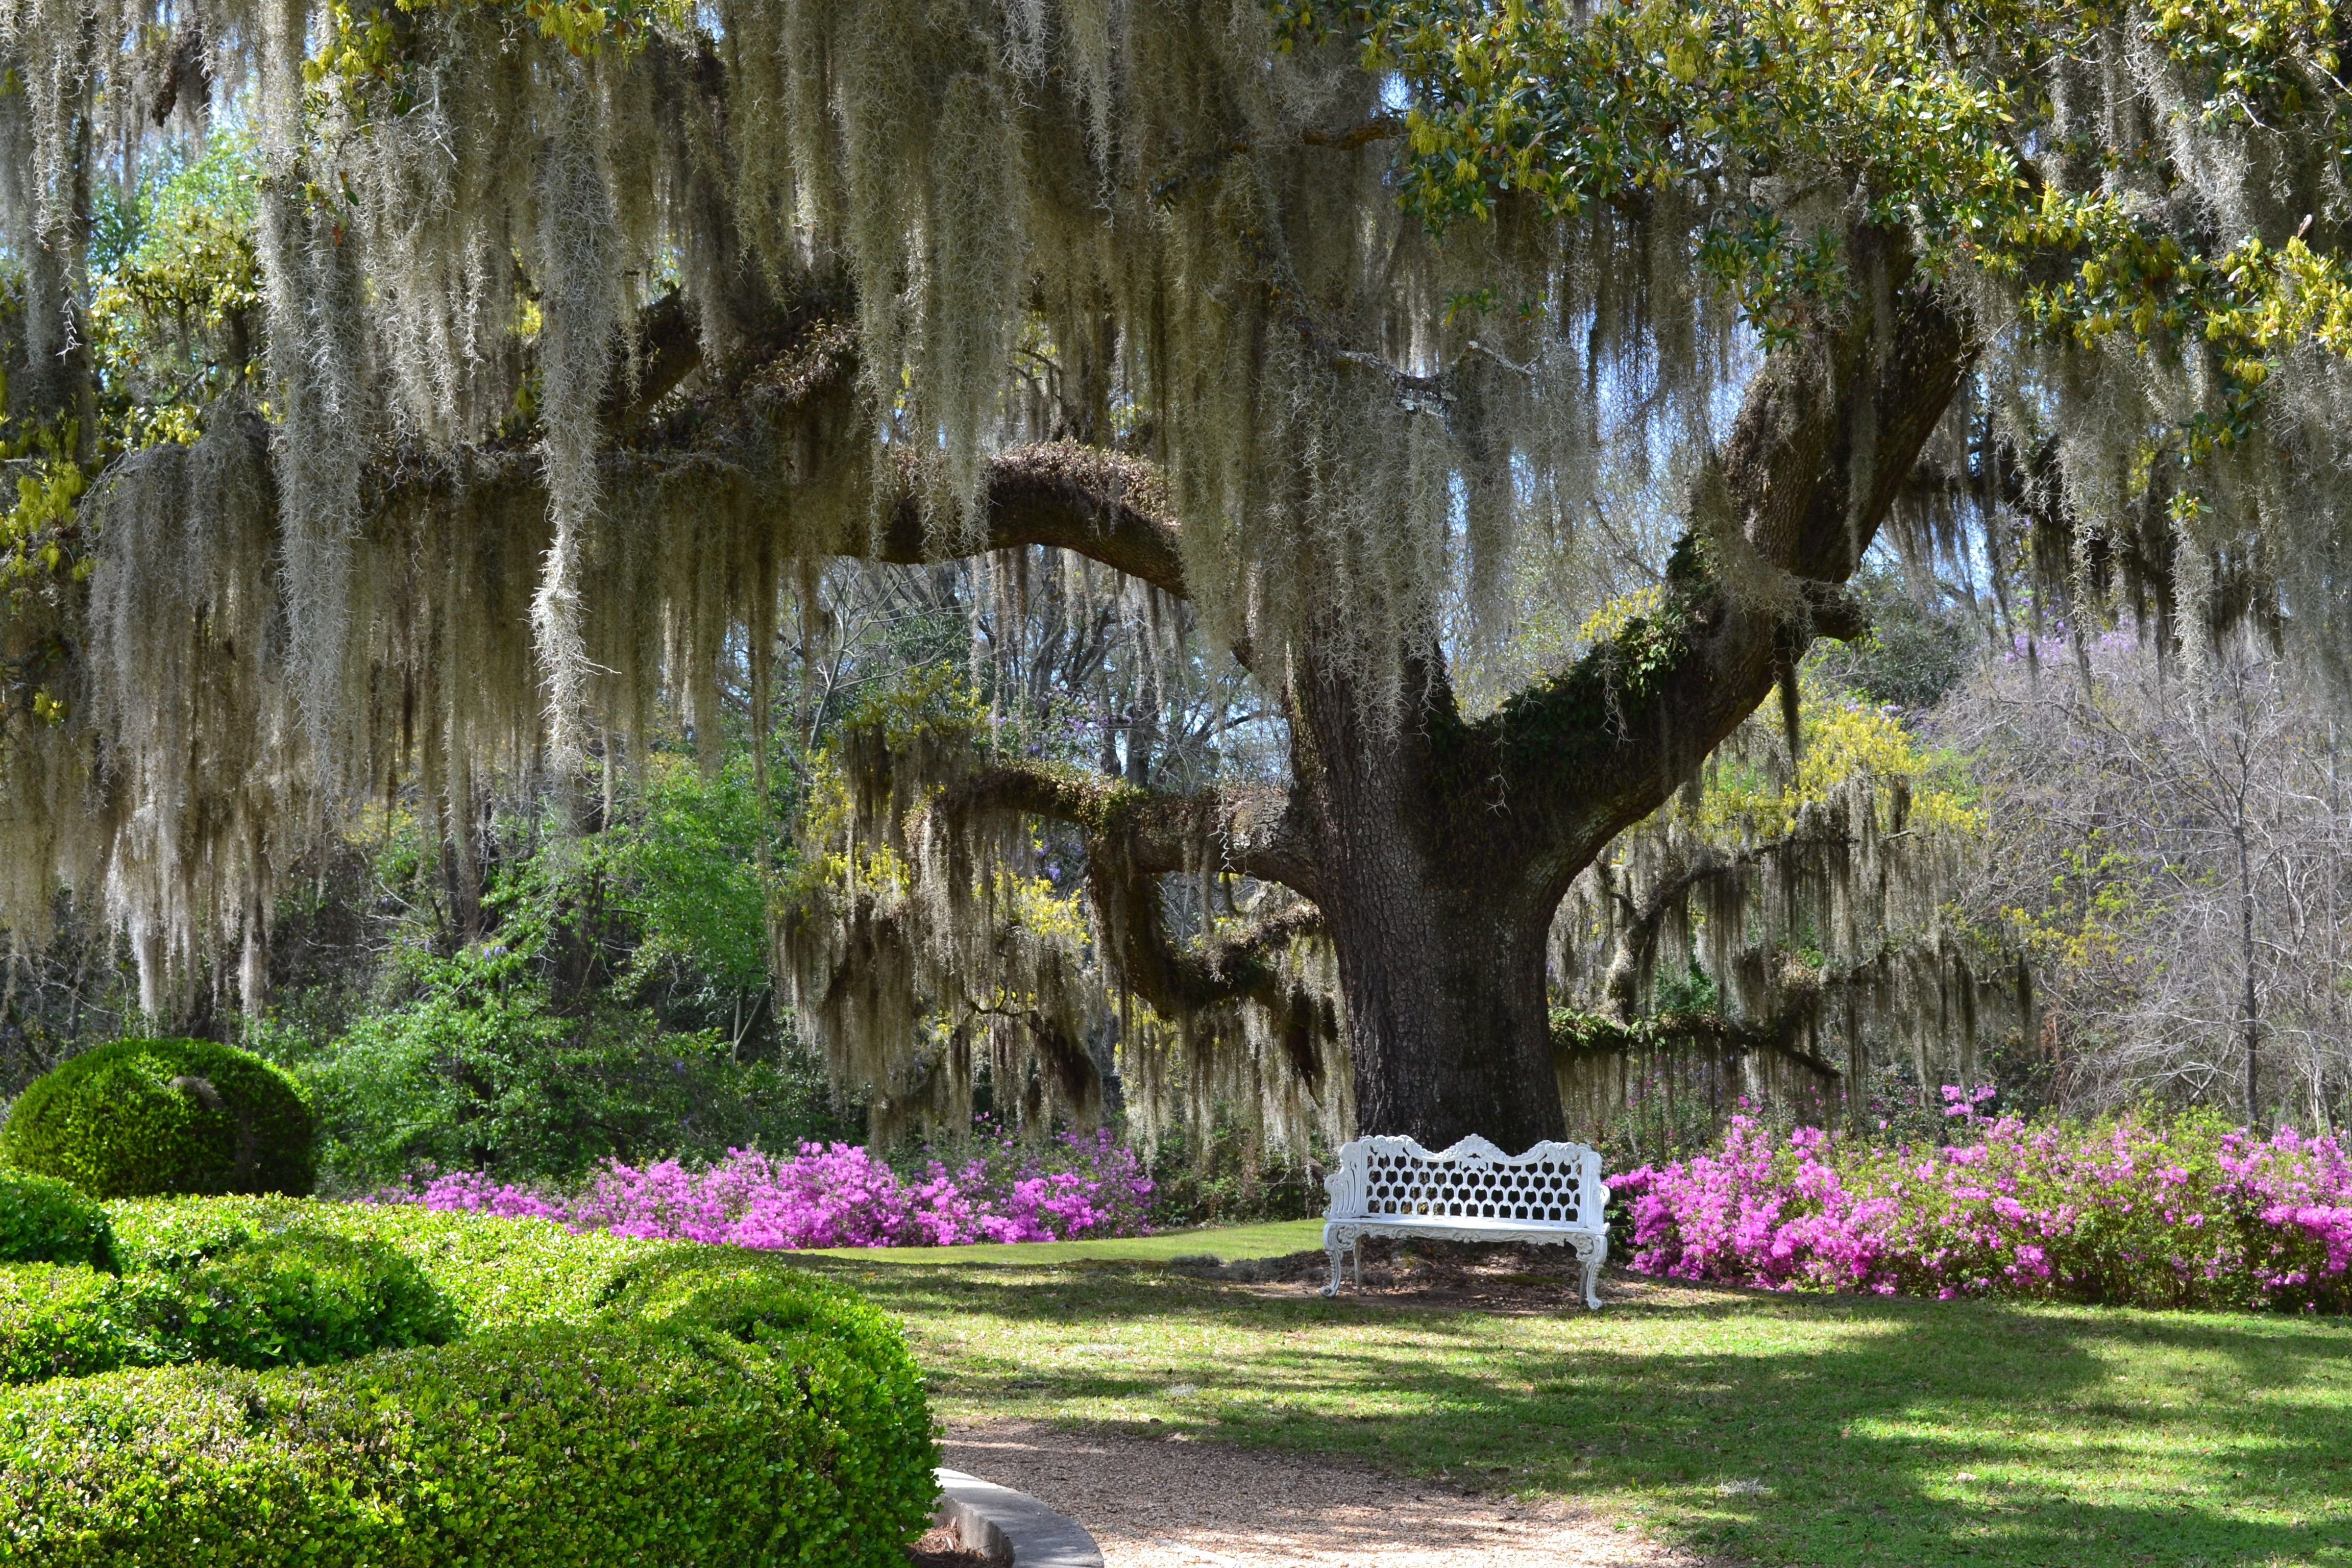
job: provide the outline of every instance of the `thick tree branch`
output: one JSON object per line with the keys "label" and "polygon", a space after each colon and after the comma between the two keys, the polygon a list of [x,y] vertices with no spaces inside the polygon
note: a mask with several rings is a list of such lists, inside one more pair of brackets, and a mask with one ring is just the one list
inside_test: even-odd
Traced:
{"label": "thick tree branch", "polygon": [[[856,416],[856,332],[814,299],[760,325],[776,350],[731,373],[727,384],[654,421],[653,412],[702,362],[693,311],[673,293],[641,314],[638,371],[634,383],[615,385],[605,405],[606,426],[623,438],[603,458],[607,493],[618,494],[648,472],[695,468],[722,475],[736,463],[773,463],[773,454]],[[986,533],[978,541],[932,532],[911,485],[882,505],[879,532],[857,527],[821,542],[824,552],[909,565],[993,550],[1041,544],[1070,550],[1180,597],[1189,597],[1178,534],[1162,480],[1152,466],[1134,457],[1059,441],[1015,448],[990,460],[984,495]],[[461,480],[473,507],[492,511],[539,516],[546,507],[544,481],[536,447],[520,440],[488,443],[452,456],[407,447],[389,453],[373,470],[379,500],[452,500]],[[863,455],[841,453],[834,461],[860,462]]]}
{"label": "thick tree branch", "polygon": [[[1160,920],[1138,918],[1141,911],[1127,910],[1124,918],[1106,921],[1113,968],[1121,984],[1166,1017],[1181,1019],[1236,1002],[1250,1001],[1279,1013],[1291,1011],[1286,978],[1275,961],[1292,940],[1322,932],[1323,918],[1312,906],[1293,909],[1201,942],[1180,945],[1170,939]],[[1150,890],[1115,885],[1091,866],[1090,878],[1097,904],[1114,907],[1131,890],[1139,894]],[[1305,1077],[1313,1078],[1310,1056]]]}
{"label": "thick tree branch", "polygon": [[1138,876],[1210,872],[1243,876],[1284,886],[1313,899],[1317,879],[1308,846],[1296,821],[1288,791],[1264,785],[1237,785],[1184,795],[1161,794],[1084,770],[1034,762],[990,767],[950,786],[930,808],[963,822],[1008,814],[1061,822],[1080,830],[1091,856],[1112,855],[1125,869]]}
{"label": "thick tree branch", "polygon": [[1728,1058],[1756,1053],[1776,1056],[1811,1073],[1821,1084],[1835,1084],[1844,1073],[1801,1042],[1806,1022],[1799,1013],[1783,1013],[1759,1024],[1715,1012],[1678,1011],[1627,1022],[1590,1015],[1570,1015],[1565,1025],[1555,1028],[1552,1046],[1558,1058],[1571,1059],[1580,1056],[1631,1055],[1664,1047],[1696,1047]]}
{"label": "thick tree branch", "polygon": [[1633,622],[1568,670],[1515,697],[1487,719],[1442,738],[1457,759],[1456,786],[1468,808],[1505,816],[1523,845],[1529,896],[1555,903],[1570,879],[1615,835],[1653,812],[1762,700],[1817,634],[1860,629],[1860,616],[1843,590],[1958,388],[1972,352],[1958,321],[1911,271],[1901,237],[1858,229],[1849,247],[1861,260],[1885,268],[1895,318],[1881,328],[1862,307],[1845,322],[1774,354],[1751,384],[1729,443],[1694,488],[1692,525],[1670,570],[1666,607]]}
{"label": "thick tree branch", "polygon": [[608,428],[626,432],[644,423],[659,403],[702,363],[702,348],[696,313],[677,290],[673,289],[639,311],[634,362],[614,377],[604,401],[603,416]]}
{"label": "thick tree branch", "polygon": [[1180,945],[1169,933],[1158,879],[1167,873],[1231,873],[1277,883],[1311,896],[1316,878],[1286,792],[1265,786],[1241,786],[1180,795],[1158,794],[1082,771],[1035,763],[987,769],[950,786],[928,809],[965,824],[1000,815],[1056,821],[1077,828],[1086,845],[1088,884],[1108,959],[1123,984],[1165,1016],[1183,1018],[1235,1001],[1251,1000],[1282,1013],[1292,1009],[1276,958],[1292,939],[1320,929],[1322,917],[1311,907],[1295,908],[1202,942]]}
{"label": "thick tree branch", "polygon": [[1819,828],[1728,851],[1705,843],[1690,847],[1687,856],[1670,862],[1638,900],[1602,868],[1597,869],[1603,891],[1621,911],[1612,961],[1602,981],[1602,994],[1621,1022],[1637,1017],[1639,979],[1650,971],[1666,917],[1701,883],[1787,855],[1853,844],[1851,834]]}
{"label": "thick tree branch", "polygon": [[[988,550],[1043,544],[1067,549],[1150,584],[1174,597],[1188,597],[1177,530],[1168,508],[1164,484],[1150,465],[1131,457],[1064,441],[1022,447],[997,456],[989,464],[986,494]],[[970,551],[968,545],[941,548],[929,535],[919,501],[909,493],[891,508],[874,558],[896,563],[917,563]]]}

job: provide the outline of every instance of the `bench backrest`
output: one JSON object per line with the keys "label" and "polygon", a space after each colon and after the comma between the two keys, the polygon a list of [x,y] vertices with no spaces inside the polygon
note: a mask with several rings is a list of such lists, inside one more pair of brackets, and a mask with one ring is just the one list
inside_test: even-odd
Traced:
{"label": "bench backrest", "polygon": [[1406,1136],[1380,1136],[1356,1140],[1341,1147],[1339,1168],[1326,1178],[1330,1219],[1473,1218],[1601,1229],[1609,1191],[1601,1180],[1600,1155],[1584,1144],[1548,1141],[1513,1157],[1481,1137],[1465,1138],[1441,1152],[1432,1152]]}

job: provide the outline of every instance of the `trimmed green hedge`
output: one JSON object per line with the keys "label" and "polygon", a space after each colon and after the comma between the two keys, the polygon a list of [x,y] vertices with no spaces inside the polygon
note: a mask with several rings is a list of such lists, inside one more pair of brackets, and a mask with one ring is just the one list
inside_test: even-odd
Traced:
{"label": "trimmed green hedge", "polygon": [[[204,1363],[48,1381],[0,1392],[0,1563],[77,1568],[438,1567],[515,1563],[547,1568],[903,1567],[903,1545],[928,1522],[937,1451],[918,1373],[894,1325],[864,1300],[768,1255],[568,1234],[542,1222],[279,1201],[216,1200],[113,1206],[127,1279],[199,1277],[326,1236],[410,1262],[463,1319],[463,1337],[443,1347],[389,1351],[330,1365],[255,1372]],[[87,1269],[0,1269],[19,1294],[70,1304]]]}
{"label": "trimmed green hedge", "polygon": [[18,1384],[111,1370],[124,1364],[131,1340],[117,1313],[119,1280],[86,1267],[33,1264],[0,1268],[0,1383]]}
{"label": "trimmed green hedge", "polygon": [[84,1268],[37,1266],[0,1268],[0,1384],[137,1367],[202,1362],[254,1369],[342,1362],[382,1348],[442,1344],[456,1334],[459,1315],[413,1259],[379,1242],[298,1231],[259,1237],[231,1252],[170,1269],[131,1269],[119,1279]]}
{"label": "trimmed green hedge", "polygon": [[104,1211],[69,1184],[50,1177],[0,1168],[0,1263],[67,1263],[110,1269],[113,1267],[112,1233]]}
{"label": "trimmed green hedge", "polygon": [[242,1247],[254,1239],[301,1229],[380,1243],[414,1260],[451,1301],[468,1328],[498,1328],[549,1319],[584,1324],[609,1304],[611,1292],[650,1257],[661,1255],[662,1245],[600,1234],[573,1235],[556,1224],[533,1220],[507,1220],[405,1206],[327,1204],[273,1197],[127,1201],[108,1205],[118,1254],[125,1269],[177,1268]]}
{"label": "trimmed green hedge", "polygon": [[313,1125],[310,1110],[289,1077],[257,1056],[216,1042],[182,1039],[117,1040],[69,1059],[26,1088],[0,1130],[0,1163],[68,1181],[93,1197],[114,1198],[165,1194],[309,1193],[313,1184]]}

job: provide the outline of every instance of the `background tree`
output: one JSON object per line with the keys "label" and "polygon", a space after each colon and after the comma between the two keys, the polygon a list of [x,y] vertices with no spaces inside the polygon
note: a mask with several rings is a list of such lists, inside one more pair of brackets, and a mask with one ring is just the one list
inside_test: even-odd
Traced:
{"label": "background tree", "polygon": [[2152,1091],[2172,1100],[2221,1101],[2260,1124],[2280,1119],[2329,1128],[2351,1083],[2345,1054],[2347,807],[2334,750],[2333,710],[2305,673],[2248,639],[2233,639],[2201,658],[2161,658],[2152,640],[2121,631],[2084,638],[2079,651],[2053,642],[2037,676],[2020,647],[1968,685],[1938,719],[1938,729],[1974,753],[1990,826],[1986,879],[1966,904],[1980,922],[2015,925],[2040,976],[2040,1047],[2053,1097],[2085,1105],[2110,1104]]}
{"label": "background tree", "polygon": [[[719,720],[719,671],[738,632],[762,728],[793,602],[828,555],[908,562],[995,553],[1015,599],[1040,548],[1088,559],[1186,610],[1282,711],[1289,779],[1168,789],[1046,765],[976,722],[879,724],[842,752],[830,891],[804,881],[787,968],[827,1029],[888,1026],[838,1055],[871,1066],[914,1051],[905,1008],[822,1004],[921,984],[985,1000],[1046,1057],[1076,1068],[1043,937],[1013,977],[998,935],[1043,818],[1082,845],[1094,949],[1181,1042],[1236,1039],[1271,1071],[1342,1059],[1365,1127],[1519,1143],[1559,1130],[1545,992],[1546,932],[1575,875],[1688,779],[1822,633],[1860,629],[1842,590],[1979,361],[1995,422],[1969,422],[1922,525],[2020,474],[2061,494],[2087,531],[2146,505],[2180,539],[2185,595],[2292,593],[2304,628],[2334,628],[2330,405],[2344,321],[2330,17],[2000,5],[1574,8],[1507,5],[729,4],[99,6],[16,0],[0,21],[8,250],[21,269],[10,405],[24,498],[13,519],[7,920],[37,934],[61,879],[128,931],[150,1011],[182,1006],[215,952],[237,947],[246,1005],[265,994],[272,894],[322,821],[411,777],[459,892],[478,885],[484,801],[499,783],[638,752],[657,711],[699,733]],[[155,124],[233,92],[257,164],[248,310],[233,243],[204,261],[187,309],[134,311],[139,363],[202,365],[160,425],[102,343],[91,281],[100,190],[130,188]],[[1648,476],[1674,541],[1654,609],[1485,707],[1456,693],[1521,558],[1574,563],[1603,534],[1593,506]],[[1163,878],[1286,889],[1178,938]],[[1318,1000],[1302,941],[1327,944],[1333,996]],[[860,901],[884,865],[906,897]]]}

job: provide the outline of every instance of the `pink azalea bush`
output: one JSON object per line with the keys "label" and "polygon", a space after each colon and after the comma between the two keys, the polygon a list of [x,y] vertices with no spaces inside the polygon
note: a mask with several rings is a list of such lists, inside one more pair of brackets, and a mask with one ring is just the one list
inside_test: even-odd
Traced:
{"label": "pink azalea bush", "polygon": [[607,1161],[582,1188],[566,1195],[499,1182],[478,1173],[423,1171],[408,1186],[376,1194],[375,1201],[555,1220],[574,1229],[649,1238],[690,1240],[766,1249],[1037,1241],[1148,1234],[1153,1184],[1133,1151],[1119,1146],[1108,1132],[1066,1135],[1041,1151],[999,1138],[954,1167],[932,1158],[914,1175],[904,1177],[860,1146],[807,1143],[787,1157],[742,1149],[699,1171],[671,1159],[639,1167]]}
{"label": "pink azalea bush", "polygon": [[2162,1121],[2133,1113],[2085,1124],[1980,1116],[1981,1098],[1944,1091],[1963,1136],[1949,1147],[1871,1145],[1806,1127],[1779,1138],[1745,1114],[1733,1119],[1719,1152],[1633,1170],[1611,1181],[1629,1213],[1633,1268],[1667,1277],[1779,1289],[1952,1296],[2004,1295],[2161,1307],[2352,1309],[2352,1164],[2337,1140],[2284,1130],[2263,1138],[2203,1112]]}

